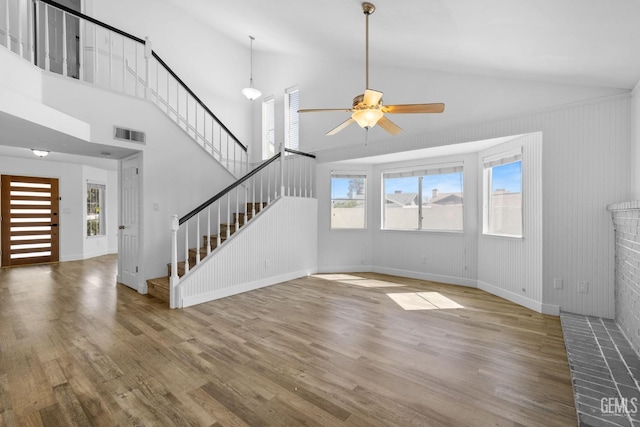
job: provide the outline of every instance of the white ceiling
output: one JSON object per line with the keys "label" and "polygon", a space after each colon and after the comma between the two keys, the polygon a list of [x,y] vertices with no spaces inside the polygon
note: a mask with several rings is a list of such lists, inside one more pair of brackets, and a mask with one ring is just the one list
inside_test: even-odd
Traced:
{"label": "white ceiling", "polygon": [[[562,83],[632,89],[640,77],[640,1],[633,0],[373,0],[377,10],[370,18],[371,63],[410,68],[447,71]],[[295,0],[248,0],[229,2],[205,0],[167,0],[193,18],[199,19],[239,43],[249,44],[248,34],[255,36],[254,49],[259,52],[268,52],[331,58],[360,59],[364,50],[364,19],[360,0],[325,0],[318,2]]]}

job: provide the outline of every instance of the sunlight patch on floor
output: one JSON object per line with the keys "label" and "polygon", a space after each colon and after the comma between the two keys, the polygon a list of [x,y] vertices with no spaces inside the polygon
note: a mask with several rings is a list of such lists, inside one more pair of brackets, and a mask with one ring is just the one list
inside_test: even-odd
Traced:
{"label": "sunlight patch on floor", "polygon": [[386,294],[396,303],[405,310],[423,310],[446,309],[451,309],[464,308],[463,306],[437,292],[415,292],[413,293],[392,293]]}
{"label": "sunlight patch on floor", "polygon": [[320,274],[312,276],[326,280],[335,281],[345,284],[352,285],[369,288],[376,288],[399,287],[404,287],[407,285],[385,281],[373,279],[365,278],[357,276],[345,274]]}

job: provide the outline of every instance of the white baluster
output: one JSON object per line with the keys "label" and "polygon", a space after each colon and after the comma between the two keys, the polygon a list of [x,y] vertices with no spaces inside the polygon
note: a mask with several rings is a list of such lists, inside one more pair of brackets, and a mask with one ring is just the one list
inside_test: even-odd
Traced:
{"label": "white baluster", "polygon": [[271,200],[270,195],[270,180],[271,163],[267,168],[263,170],[267,175],[267,204],[270,204]]}
{"label": "white baluster", "polygon": [[5,0],[5,31],[6,29],[5,38],[5,45],[10,51],[11,49],[10,28],[10,0]]}
{"label": "white baluster", "polygon": [[98,75],[99,77],[98,68],[98,48],[97,29],[97,25],[93,23],[93,35],[94,49],[92,58],[93,64],[93,83],[97,85],[98,83]]}
{"label": "white baluster", "polygon": [[220,213],[221,205],[221,199],[218,200],[217,219],[217,246],[218,248],[221,244],[221,217],[221,211]]}
{"label": "white baluster", "polygon": [[109,29],[108,34],[108,39],[109,47],[108,51],[109,57],[109,63],[108,74],[109,80],[108,79],[109,84],[107,88],[112,89],[113,71],[113,50],[112,33]]}
{"label": "white baluster", "polygon": [[249,218],[248,211],[249,195],[249,191],[246,181],[244,185],[243,184],[245,196],[245,202],[243,207],[244,209],[244,221],[245,225],[248,222]]}
{"label": "white baluster", "polygon": [[127,40],[127,38],[121,36],[122,44],[122,93],[126,93],[126,83],[127,63],[126,56],[125,51],[126,53],[125,47]]}
{"label": "white baluster", "polygon": [[85,39],[86,23],[84,19],[78,18],[79,43],[78,50],[78,79],[82,81],[86,81],[84,61],[85,49]]}
{"label": "white baluster", "polygon": [[[21,57],[23,57],[24,51],[23,41],[22,34],[22,15],[21,6],[22,2],[18,1],[16,6],[17,8],[17,36],[18,48],[18,52]],[[7,34],[9,33],[7,28]],[[10,0],[6,0],[7,2]]]}
{"label": "white baluster", "polygon": [[229,151],[229,136],[227,132],[226,134],[226,167],[229,171],[229,162],[230,158]]}
{"label": "white baluster", "polygon": [[281,182],[280,195],[281,197],[284,196],[285,189],[284,180],[284,160],[285,154],[284,147],[284,143],[281,143],[280,148],[280,184]]}
{"label": "white baluster", "polygon": [[45,50],[44,54],[45,58],[45,70],[50,72],[50,51],[49,28],[49,4],[44,4],[45,15],[44,18],[44,38]]}
{"label": "white baluster", "polygon": [[263,169],[260,173],[260,197],[261,209],[262,207],[262,202],[264,201],[263,196],[263,174],[264,170]]}
{"label": "white baluster", "polygon": [[313,198],[313,177],[314,167],[313,167],[315,164],[313,159],[311,159],[310,174],[310,181],[309,185],[310,193],[310,197]]}
{"label": "white baluster", "polygon": [[170,280],[170,308],[177,308],[177,302],[176,300],[177,294],[176,290],[179,283],[178,267],[177,246],[177,235],[179,228],[179,223],[177,215],[173,215],[172,221],[171,234],[172,243],[171,250],[171,272],[172,272]]}
{"label": "white baluster", "polygon": [[66,16],[66,12],[62,11],[62,75],[67,77],[68,73],[68,60],[67,56],[68,54],[67,39]]}
{"label": "white baluster", "polygon": [[211,240],[210,242],[211,232],[210,228],[211,220],[211,205],[209,205],[207,209],[207,236],[206,240],[207,252],[207,257],[211,252]]}
{"label": "white baluster", "polygon": [[227,215],[225,225],[226,223],[226,238],[229,239],[230,235],[230,223],[231,225],[230,216],[230,204],[231,206],[230,196],[231,192],[227,192]]}
{"label": "white baluster", "polygon": [[31,26],[34,21],[34,13],[35,3],[32,1],[27,1],[27,31],[28,35],[29,59],[32,64],[36,64],[35,53],[34,33],[35,29],[31,27]]}
{"label": "white baluster", "polygon": [[255,181],[256,180],[252,179],[252,185],[251,183],[252,191],[252,198],[251,196],[252,202],[252,216],[253,218],[256,214],[256,199],[255,194],[256,196],[255,187]]}
{"label": "white baluster", "polygon": [[240,198],[238,193],[239,189],[239,186],[236,186],[235,190],[236,196],[235,195],[236,200],[235,219],[235,226],[236,232],[239,228],[239,211],[240,213],[239,206],[239,200]]}
{"label": "white baluster", "polygon": [[199,211],[196,217],[197,224],[196,225],[196,264],[197,266],[200,262],[200,248],[199,244],[200,232],[200,213]]}
{"label": "white baluster", "polygon": [[185,270],[185,275],[188,273],[189,269],[189,245],[188,241],[189,237],[189,222],[188,220],[185,224],[185,265],[184,272]]}

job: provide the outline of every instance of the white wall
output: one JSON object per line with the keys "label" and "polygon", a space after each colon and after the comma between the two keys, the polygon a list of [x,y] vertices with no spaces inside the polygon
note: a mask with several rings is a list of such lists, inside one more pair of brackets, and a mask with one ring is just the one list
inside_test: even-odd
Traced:
{"label": "white wall", "polygon": [[640,81],[633,90],[631,104],[631,123],[632,153],[629,160],[631,162],[630,166],[632,173],[632,200],[640,200]]}
{"label": "white wall", "polygon": [[[613,292],[614,270],[613,229],[606,205],[630,199],[632,186],[630,165],[631,147],[631,97],[626,94],[583,102],[485,122],[425,133],[415,137],[390,141],[384,144],[354,147],[320,153],[318,163],[385,153],[482,140],[504,136],[542,132],[544,148],[542,155],[543,251],[542,304],[560,306],[560,310],[610,318],[614,318],[614,297]],[[586,294],[577,294],[577,281],[588,281],[590,291]],[[563,280],[563,289],[554,289],[553,284],[555,278]],[[330,197],[319,192],[319,197]]]}
{"label": "white wall", "polygon": [[[338,271],[347,272],[369,271],[373,268],[372,251],[373,238],[372,233],[376,226],[373,213],[377,209],[375,193],[376,178],[373,174],[373,168],[369,165],[330,163],[317,165],[316,184],[318,203],[318,268],[320,272],[329,272]],[[367,230],[331,229],[331,171],[352,171],[367,174],[366,196]]]}
{"label": "white wall", "polygon": [[166,1],[160,2],[152,0],[111,0],[107,1],[91,1],[87,8],[88,13],[93,17],[142,39],[149,37],[153,49],[214,113],[244,145],[251,144],[251,103],[240,93],[241,89],[248,85],[249,71],[249,46],[237,44],[193,17],[185,15],[184,11],[176,8]]}
{"label": "white wall", "polygon": [[87,189],[86,184],[89,183],[101,184],[105,185],[105,215],[106,227],[105,235],[101,236],[86,236],[86,215],[83,219],[83,249],[84,257],[87,258],[118,252],[118,216],[119,208],[118,199],[119,187],[117,170],[109,170],[99,169],[94,167],[83,165],[82,170],[83,175],[81,184],[82,186],[83,198],[86,202]]}
{"label": "white wall", "polygon": [[[478,158],[478,178],[477,190],[480,195],[484,194],[482,177],[483,169],[482,158],[515,149],[522,149],[522,192],[523,238],[515,238],[483,235],[481,222],[478,231],[478,273],[477,277],[478,287],[482,289],[540,312],[558,315],[557,307],[543,306],[543,269],[542,258],[543,250],[542,193],[542,159],[543,137],[542,133],[532,133],[490,148],[479,153]],[[485,202],[479,196],[479,206]]]}
{"label": "white wall", "polygon": [[[92,167],[87,172],[82,164],[33,158],[34,159],[7,156],[3,154],[0,158],[0,174],[54,178],[59,179],[59,193],[61,198],[59,206],[60,248],[60,261],[80,260],[107,253],[113,253],[117,251],[117,240],[115,250],[112,242],[105,240],[99,253],[93,248],[86,245],[86,229],[85,220],[86,200],[85,177],[105,177],[107,186],[113,189],[117,188],[117,183],[110,179],[116,172],[113,165],[114,161],[103,160],[107,169]],[[107,225],[107,236],[117,235],[117,223],[109,214]],[[117,212],[117,202],[110,198],[107,201],[107,212]]]}

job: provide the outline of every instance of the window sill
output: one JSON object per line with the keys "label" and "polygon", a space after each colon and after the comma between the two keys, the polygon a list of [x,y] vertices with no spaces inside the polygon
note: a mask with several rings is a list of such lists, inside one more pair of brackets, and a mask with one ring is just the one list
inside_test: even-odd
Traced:
{"label": "window sill", "polygon": [[519,240],[524,240],[523,236],[507,235],[493,234],[485,233],[480,234],[484,237],[486,237],[498,239]]}
{"label": "window sill", "polygon": [[461,236],[465,235],[464,230],[429,230],[423,229],[425,230],[413,229],[389,229],[381,228],[380,231],[385,232],[416,233],[440,234],[453,235],[457,235]]}

